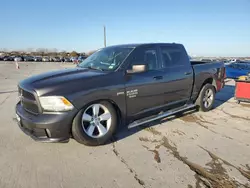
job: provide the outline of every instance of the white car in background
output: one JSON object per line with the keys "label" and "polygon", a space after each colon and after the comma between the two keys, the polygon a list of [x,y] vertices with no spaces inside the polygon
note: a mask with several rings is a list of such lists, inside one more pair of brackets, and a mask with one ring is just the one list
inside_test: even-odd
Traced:
{"label": "white car in background", "polygon": [[48,57],[43,57],[42,60],[44,62],[49,62],[50,60],[50,58]]}
{"label": "white car in background", "polygon": [[232,63],[237,63],[241,61],[238,59],[233,59],[229,62]]}
{"label": "white car in background", "polygon": [[15,57],[14,60],[15,62],[19,62],[24,60],[20,57]]}

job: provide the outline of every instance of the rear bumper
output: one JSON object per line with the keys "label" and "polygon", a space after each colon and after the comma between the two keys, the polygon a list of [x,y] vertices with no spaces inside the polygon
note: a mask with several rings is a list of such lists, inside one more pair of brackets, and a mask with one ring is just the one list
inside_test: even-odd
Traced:
{"label": "rear bumper", "polygon": [[19,102],[16,106],[16,112],[17,116],[18,124],[20,128],[24,133],[28,135],[36,141],[45,142],[67,142],[69,139],[71,135],[71,128],[72,122],[74,117],[77,112],[74,110],[69,112],[51,113],[35,115],[29,113],[23,109],[20,103]]}

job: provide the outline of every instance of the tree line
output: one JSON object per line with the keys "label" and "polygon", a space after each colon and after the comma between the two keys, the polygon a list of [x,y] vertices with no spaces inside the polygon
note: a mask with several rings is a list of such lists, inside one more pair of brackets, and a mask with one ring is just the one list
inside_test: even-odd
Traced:
{"label": "tree line", "polygon": [[1,52],[7,55],[13,55],[18,56],[18,55],[22,56],[26,55],[37,56],[52,56],[57,57],[55,56],[66,57],[73,57],[84,56],[88,56],[95,52],[97,50],[93,50],[88,52],[81,52],[73,51],[69,52],[65,51],[58,52],[56,49],[52,50],[40,49],[35,50],[37,51],[0,51]]}

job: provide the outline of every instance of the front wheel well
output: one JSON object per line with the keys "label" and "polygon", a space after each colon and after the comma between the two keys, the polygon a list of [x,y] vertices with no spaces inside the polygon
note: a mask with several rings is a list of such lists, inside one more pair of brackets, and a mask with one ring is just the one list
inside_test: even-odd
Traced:
{"label": "front wheel well", "polygon": [[121,111],[117,104],[113,101],[109,99],[105,99],[107,100],[103,100],[101,101],[106,101],[112,104],[115,109],[117,113],[119,124],[121,124],[121,122],[122,116]]}

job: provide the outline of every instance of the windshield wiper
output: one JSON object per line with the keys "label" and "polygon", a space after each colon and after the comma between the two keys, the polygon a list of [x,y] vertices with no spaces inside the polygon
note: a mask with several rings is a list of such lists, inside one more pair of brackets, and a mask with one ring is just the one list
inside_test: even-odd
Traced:
{"label": "windshield wiper", "polygon": [[96,67],[89,66],[86,68],[90,69],[95,70],[105,71],[103,69]]}

